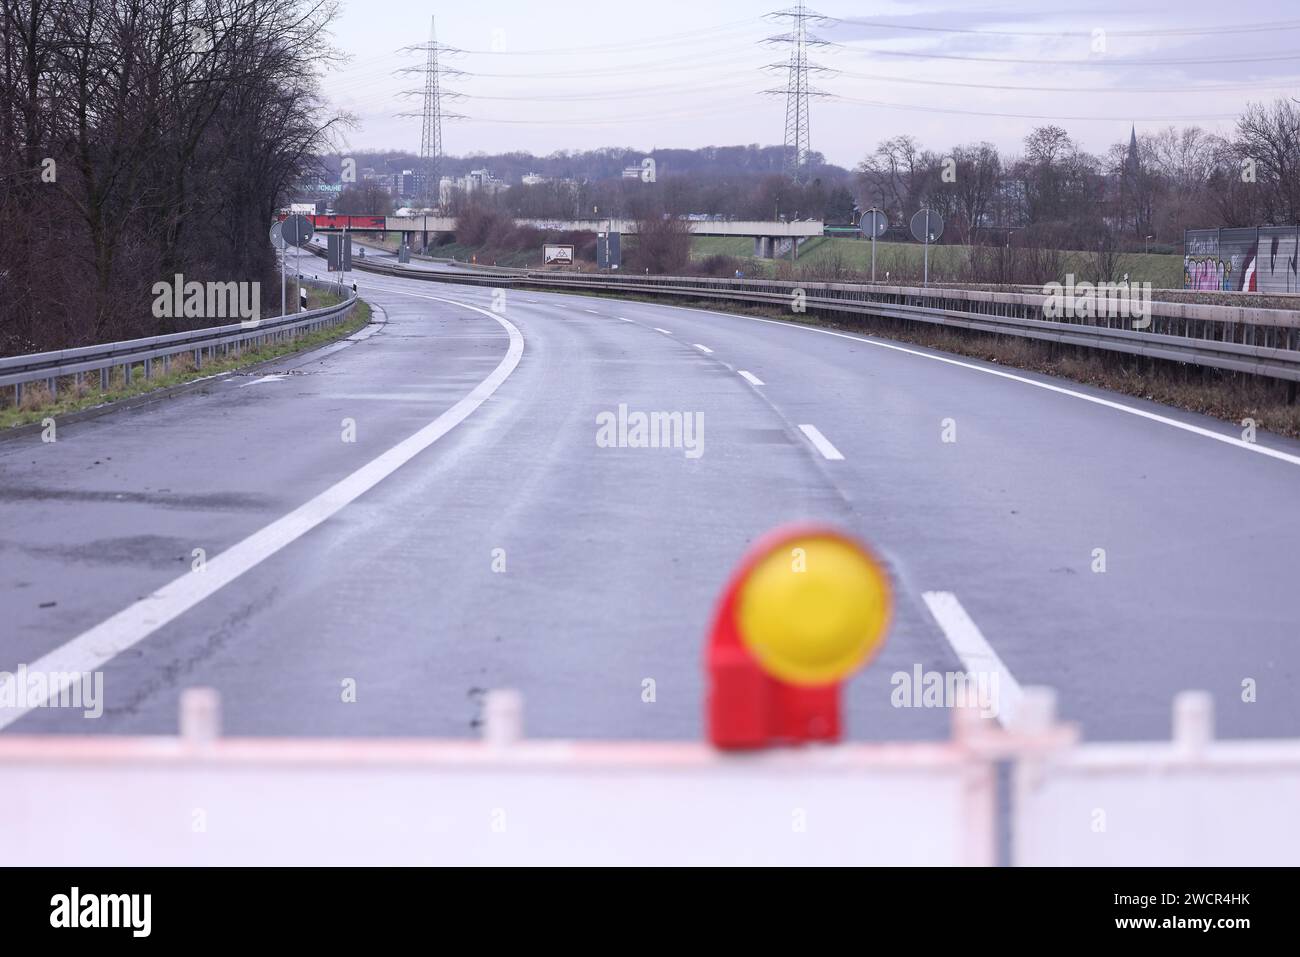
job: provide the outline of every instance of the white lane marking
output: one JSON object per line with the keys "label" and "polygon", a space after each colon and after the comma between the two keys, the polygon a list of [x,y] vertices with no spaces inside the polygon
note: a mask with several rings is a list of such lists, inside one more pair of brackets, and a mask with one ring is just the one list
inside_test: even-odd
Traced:
{"label": "white lane marking", "polygon": [[585,309],[586,312],[599,315],[599,311],[591,309]]}
{"label": "white lane marking", "polygon": [[666,335],[673,335],[673,333],[668,330],[657,327],[654,327],[655,331],[657,331]]}
{"label": "white lane marking", "polygon": [[621,321],[628,322],[633,322],[635,321],[624,317],[615,317],[617,318]]}
{"label": "white lane marking", "polygon": [[843,460],[844,456],[836,448],[815,426],[808,424],[802,424],[798,427],[823,456],[829,460]]}
{"label": "white lane marking", "polygon": [[694,347],[700,350],[706,354],[712,354],[713,350],[703,345],[698,343],[693,343]]}
{"label": "white lane marking", "polygon": [[481,308],[453,300],[420,295],[427,298],[475,311],[500,323],[510,338],[506,356],[471,392],[424,427],[285,516],[260,529],[208,561],[203,572],[188,572],[30,664],[29,671],[64,676],[51,681],[44,698],[29,692],[21,705],[0,705],[0,729],[8,726],[32,709],[57,696],[84,672],[93,672],[342,510],[460,424],[497,390],[518,366],[523,350],[523,337],[517,328],[507,320]]}
{"label": "white lane marking", "polygon": [[927,353],[894,344],[833,331],[781,321],[701,309],[708,314],[778,325],[807,332],[829,335],[967,369],[1017,382],[1078,399],[1139,417],[1295,465],[1300,465],[1300,455],[1295,455],[1177,420],[1155,413],[1125,405],[1118,402],[1000,370],[992,369],[946,357]]}
{"label": "white lane marking", "polygon": [[279,381],[287,377],[285,374],[269,374],[243,384],[238,387],[242,388],[262,383]]}
{"label": "white lane marking", "polygon": [[922,597],[966,671],[976,676],[987,676],[990,681],[996,676],[996,696],[993,702],[996,719],[1005,727],[1011,724],[1023,696],[1022,689],[955,596],[949,592],[925,592]]}
{"label": "white lane marking", "polygon": [[765,384],[763,381],[748,371],[743,370],[739,370],[738,374],[747,380],[752,385],[757,386],[761,386]]}

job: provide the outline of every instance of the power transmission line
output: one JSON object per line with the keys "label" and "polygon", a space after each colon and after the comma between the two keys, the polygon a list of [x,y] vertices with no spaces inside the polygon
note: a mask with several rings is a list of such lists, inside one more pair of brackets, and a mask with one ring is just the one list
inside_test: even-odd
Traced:
{"label": "power transmission line", "polygon": [[[1145,68],[1164,65],[1193,65],[1271,62],[1293,60],[1300,60],[1300,53],[1255,53],[1220,56],[1162,58],[1125,58],[1053,59],[1052,66],[1117,67]],[[1008,57],[992,57],[891,50],[857,47],[845,47],[850,51],[867,55],[919,59],[933,59],[969,62],[1023,64],[1043,66],[1044,56],[1024,58]]]}
{"label": "power transmission line", "polygon": [[442,77],[463,75],[462,71],[447,67],[441,61],[443,55],[454,55],[460,51],[439,43],[436,37],[436,20],[431,16],[430,38],[427,43],[404,48],[404,52],[425,52],[425,67],[406,67],[398,73],[422,73],[424,77],[424,90],[404,91],[403,96],[423,95],[423,108],[421,113],[404,113],[398,115],[410,117],[420,116],[423,120],[420,153],[422,182],[420,191],[423,204],[428,207],[440,204],[440,187],[443,150],[442,123],[444,119],[463,119],[461,114],[443,112],[442,98],[459,98],[461,93],[443,88]]}
{"label": "power transmission line", "polygon": [[[1057,31],[1013,31],[978,28],[960,28],[880,22],[864,18],[833,18],[835,23],[890,30],[963,35],[1038,38],[1089,38],[1093,35],[1092,31],[1067,30]],[[1270,32],[1300,29],[1300,20],[1285,20],[1243,25],[1222,25],[1159,29],[1107,30],[1106,34],[1111,37],[1126,37],[1147,38],[1197,36]]]}
{"label": "power transmission line", "polygon": [[828,18],[807,9],[803,0],[798,0],[794,7],[768,14],[775,19],[790,20],[790,32],[768,38],[766,42],[790,46],[790,56],[787,64],[770,64],[769,69],[785,68],[787,72],[786,89],[771,89],[763,92],[772,95],[785,94],[786,100],[783,170],[799,183],[806,177],[810,148],[809,99],[816,97],[823,97],[831,95],[809,85],[809,73],[824,73],[827,69],[808,60],[807,48],[827,46],[828,42],[808,32],[808,22],[822,22]]}
{"label": "power transmission line", "polygon": [[1187,97],[1203,92],[1286,90],[1293,89],[1297,81],[1293,78],[1281,78],[1275,82],[1265,83],[1204,84],[1157,87],[1044,86],[978,83],[966,81],[947,81],[864,73],[836,69],[836,75],[849,78],[871,80],[876,82],[972,89],[983,89],[1037,93],[1050,92],[1119,94],[1179,93]]}

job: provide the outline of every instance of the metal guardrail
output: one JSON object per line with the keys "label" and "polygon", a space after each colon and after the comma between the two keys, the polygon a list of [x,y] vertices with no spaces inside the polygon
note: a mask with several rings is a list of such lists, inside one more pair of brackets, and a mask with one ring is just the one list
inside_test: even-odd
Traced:
{"label": "metal guardrail", "polygon": [[[452,283],[592,292],[614,292],[738,302],[789,310],[799,289],[807,312],[851,314],[915,321],[1204,366],[1300,382],[1300,310],[1150,301],[1150,325],[1138,329],[1133,318],[1109,315],[1086,315],[1048,319],[1043,312],[1048,297],[1039,291],[996,291],[938,287],[883,286],[878,284],[667,276],[638,276],[499,269],[491,274],[424,271],[364,262],[357,268],[380,274]],[[1093,305],[1105,305],[1106,298],[1096,298]]]}
{"label": "metal guardrail", "polygon": [[39,353],[0,358],[0,387],[14,387],[14,405],[22,404],[25,384],[43,381],[52,398],[57,395],[59,377],[76,376],[78,384],[86,374],[98,372],[100,392],[108,391],[114,368],[122,367],[124,385],[132,383],[135,367],[142,365],[145,379],[153,378],[155,361],[162,360],[163,374],[169,372],[171,357],[191,353],[196,369],[201,369],[204,362],[220,355],[239,354],[247,345],[286,340],[302,330],[314,331],[345,321],[353,311],[358,298],[353,294],[345,302],[314,310],[254,322],[243,322],[145,338]]}

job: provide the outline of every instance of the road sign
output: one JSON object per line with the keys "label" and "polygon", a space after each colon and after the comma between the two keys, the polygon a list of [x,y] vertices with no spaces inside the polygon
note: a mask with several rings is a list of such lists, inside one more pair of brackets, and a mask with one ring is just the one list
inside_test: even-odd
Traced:
{"label": "road sign", "polygon": [[270,240],[274,248],[281,250],[285,249],[287,245],[283,237],[282,230],[282,223],[277,222],[272,225],[270,232]]}
{"label": "road sign", "polygon": [[937,240],[942,234],[944,225],[942,217],[936,212],[927,208],[919,210],[912,218],[910,224],[910,231],[916,239],[924,244],[924,261],[923,284],[928,286],[928,253],[929,245]]}
{"label": "road sign", "polygon": [[861,218],[860,227],[862,235],[871,239],[872,245],[872,283],[876,281],[876,239],[883,234],[888,225],[888,218],[886,212],[874,207],[867,210]]}
{"label": "road sign", "polygon": [[544,248],[544,265],[572,265],[574,260],[574,247],[570,245],[556,245],[546,244]]}
{"label": "road sign", "polygon": [[910,230],[913,236],[917,241],[925,243],[933,243],[941,237],[944,225],[941,215],[935,211],[928,209],[920,209],[912,218],[910,222]]}
{"label": "road sign", "polygon": [[621,233],[611,231],[607,233],[598,233],[597,242],[597,267],[603,269],[618,269],[621,264]]}
{"label": "road sign", "polygon": [[833,530],[817,527],[780,530],[754,546],[728,584],[716,613],[707,656],[710,686],[708,717],[710,740],[721,748],[751,748],[813,740],[832,741],[840,739],[839,683],[879,651],[892,613],[891,585],[881,565],[863,546]]}
{"label": "road sign", "polygon": [[314,232],[314,228],[310,220],[301,215],[291,215],[281,222],[282,236],[288,245],[301,248],[309,242]]}
{"label": "road sign", "polygon": [[352,243],[350,237],[346,234],[330,234],[327,238],[327,271],[350,271],[352,267]]}
{"label": "road sign", "polygon": [[863,236],[869,238],[876,238],[882,235],[888,226],[888,217],[884,211],[874,207],[864,212],[860,221],[860,230]]}

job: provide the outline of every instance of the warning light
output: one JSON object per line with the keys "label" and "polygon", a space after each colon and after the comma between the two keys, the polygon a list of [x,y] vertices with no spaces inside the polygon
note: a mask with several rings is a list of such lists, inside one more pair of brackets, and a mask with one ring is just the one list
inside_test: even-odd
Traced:
{"label": "warning light", "polygon": [[839,683],[875,655],[883,643],[893,603],[889,581],[877,559],[864,546],[833,530],[824,528],[791,528],[770,534],[749,551],[725,590],[714,621],[707,656],[710,685],[708,716],[710,739],[719,748],[751,748],[815,740],[832,741],[840,739]]}

